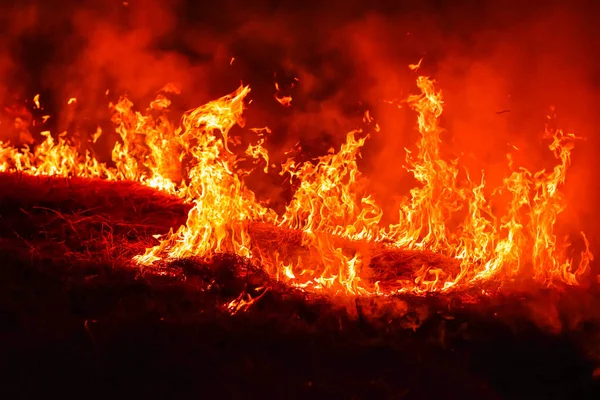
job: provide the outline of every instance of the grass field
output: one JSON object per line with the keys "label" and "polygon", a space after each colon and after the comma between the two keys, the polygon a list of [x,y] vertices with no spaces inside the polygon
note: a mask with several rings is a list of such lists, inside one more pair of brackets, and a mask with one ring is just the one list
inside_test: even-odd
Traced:
{"label": "grass field", "polygon": [[[133,183],[35,177],[4,174],[0,178],[0,358],[3,399],[30,398],[53,394],[81,398],[131,397],[249,398],[406,399],[433,398],[600,398],[600,381],[593,378],[600,361],[600,292],[596,286],[563,290],[536,290],[481,298],[470,294],[384,299],[333,299],[302,293],[272,281],[258,268],[241,268],[240,260],[225,255],[208,264],[199,260],[182,260],[157,268],[141,269],[129,260],[155,241],[152,236],[184,223],[188,207],[178,200]],[[248,311],[230,315],[225,306],[248,288],[267,284],[272,288]]]}

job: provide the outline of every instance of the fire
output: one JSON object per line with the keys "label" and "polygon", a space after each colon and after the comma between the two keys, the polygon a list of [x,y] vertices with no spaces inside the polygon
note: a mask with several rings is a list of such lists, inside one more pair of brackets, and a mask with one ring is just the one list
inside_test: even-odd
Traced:
{"label": "fire", "polygon": [[277,101],[283,106],[286,107],[290,107],[291,105],[292,98],[293,97],[289,96],[280,95],[281,90],[278,83],[276,82],[275,81],[275,86],[276,92],[274,96]]}
{"label": "fire", "polygon": [[251,88],[242,85],[236,92],[198,108],[190,111],[183,116],[181,129],[177,131],[177,137],[183,148],[192,158],[189,166],[188,181],[180,190],[180,195],[189,200],[194,204],[188,215],[187,223],[176,231],[172,231],[156,246],[147,250],[145,254],[136,258],[139,263],[149,264],[164,257],[171,258],[179,258],[188,256],[209,257],[218,253],[230,252],[248,258],[252,257],[250,238],[247,221],[252,220],[268,220],[273,218],[274,213],[257,202],[253,192],[246,188],[236,170],[236,157],[228,148],[228,132],[235,124],[243,124],[242,115],[244,105],[243,101]]}
{"label": "fire", "polygon": [[423,59],[422,57],[417,64],[411,64],[409,65],[409,69],[413,71],[417,71],[421,66]]}
{"label": "fire", "polygon": [[[557,219],[566,206],[559,187],[564,183],[576,137],[557,129],[547,128],[546,135],[557,164],[553,169],[533,172],[515,165],[509,153],[507,167],[509,173],[500,188],[488,188],[484,174],[476,181],[460,164],[460,159],[444,159],[442,151],[440,117],[443,112],[443,96],[431,79],[421,76],[416,80],[420,93],[409,97],[407,103],[416,113],[420,137],[415,149],[406,149],[406,171],[419,182],[399,208],[397,224],[382,225],[383,210],[368,192],[357,163],[362,148],[371,135],[380,133],[376,124],[372,132],[354,131],[347,133],[345,143],[312,162],[299,162],[290,156],[281,166],[280,172],[297,190],[281,216],[258,200],[243,179],[251,171],[242,168],[243,155],[252,159],[265,174],[273,167],[265,144],[271,131],[267,128],[252,129],[258,139],[242,152],[236,150],[239,141],[229,134],[234,125],[244,126],[243,114],[250,87],[242,85],[233,93],[186,112],[177,126],[166,117],[170,102],[167,93],[179,93],[178,87],[166,85],[145,112],[134,111],[132,102],[125,97],[110,105],[116,130],[120,138],[112,151],[112,166],[99,162],[88,151],[83,154],[63,134],[54,139],[49,132],[44,133],[45,141],[35,148],[16,149],[7,143],[0,144],[0,170],[42,175],[94,177],[115,180],[132,180],[181,197],[192,205],[186,224],[161,237],[159,243],[135,258],[135,262],[149,266],[158,261],[192,256],[207,259],[223,253],[232,253],[250,262],[259,264],[274,278],[300,288],[335,293],[373,295],[377,294],[443,292],[473,287],[486,283],[508,282],[521,277],[535,280],[542,285],[578,285],[593,259],[586,236],[581,233],[585,247],[578,256],[567,256],[569,244],[560,242],[554,230]],[[413,260],[408,270],[400,274],[382,272],[376,263],[384,257],[397,257]],[[225,307],[234,312],[244,310],[258,298],[254,295],[243,294]],[[285,106],[290,106],[291,97],[279,96],[280,88],[276,83],[276,100]],[[99,126],[91,140],[94,144],[103,132]],[[373,120],[367,112],[365,122]],[[420,62],[410,69],[419,69]]]}
{"label": "fire", "polygon": [[34,97],[33,102],[34,100],[34,108],[38,109],[42,108],[41,107],[39,100],[40,95],[38,94],[37,93]]}

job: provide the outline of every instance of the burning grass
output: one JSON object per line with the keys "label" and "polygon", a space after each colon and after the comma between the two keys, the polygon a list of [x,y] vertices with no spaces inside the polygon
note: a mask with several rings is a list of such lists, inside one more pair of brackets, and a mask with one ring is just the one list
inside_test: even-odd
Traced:
{"label": "burning grass", "polygon": [[[355,297],[337,296],[331,292],[309,293],[276,279],[258,263],[233,254],[225,253],[209,259],[194,257],[161,262],[148,267],[134,263],[131,258],[156,242],[155,237],[184,224],[191,206],[181,199],[135,183],[125,181],[117,182],[94,179],[42,177],[6,173],[0,175],[2,222],[0,229],[2,247],[38,263],[65,266],[74,274],[85,274],[98,268],[113,268],[126,270],[145,279],[186,280],[188,275],[201,276],[207,273],[205,286],[213,284],[209,276],[231,276],[225,286],[238,289],[234,294],[247,293],[252,296],[255,289],[294,293],[295,296],[351,304],[354,310]],[[455,260],[432,252],[388,248],[382,244],[332,237],[337,246],[351,250],[358,247],[371,258],[365,274],[384,288],[404,276],[408,277],[425,264],[430,268],[450,269],[459,267]],[[249,230],[255,252],[279,252],[296,257],[309,257],[309,250],[303,244],[303,232],[262,223],[250,223]],[[428,294],[427,299],[440,298],[466,304],[491,301],[481,285],[449,295]],[[414,301],[412,295],[379,296],[377,303]],[[401,307],[397,311],[395,317],[402,317]]]}
{"label": "burning grass", "polygon": [[4,212],[1,230],[4,236],[12,236],[26,244],[30,255],[79,265],[97,262],[117,266],[126,266],[133,255],[149,244],[154,234],[161,233],[165,226],[180,224],[185,221],[186,208],[179,199],[173,198],[144,187],[123,182],[109,182],[101,180],[69,179],[39,177],[3,175],[1,185],[5,193],[0,204]]}
{"label": "burning grass", "polygon": [[[135,183],[121,181],[115,182],[98,179],[39,177],[20,174],[1,174],[0,185],[4,194],[0,202],[3,213],[3,223],[0,230],[6,244],[12,239],[25,245],[30,255],[55,262],[67,262],[77,266],[83,265],[88,267],[95,262],[125,268],[133,266],[131,259],[155,242],[154,235],[164,234],[171,228],[184,224],[191,206],[178,198]],[[384,273],[391,279],[409,271],[422,263],[451,265],[452,260],[432,253],[389,249],[381,245],[336,238],[340,245],[347,248],[368,246],[372,257],[370,268],[377,272],[373,278],[380,281],[385,280]],[[271,252],[277,250],[295,257],[301,257],[308,254],[308,250],[302,247],[302,231],[283,228],[263,223],[251,223],[249,231],[256,248]],[[243,273],[251,263],[232,254],[222,256],[238,266]],[[157,265],[147,268],[134,265],[135,269],[141,268],[147,273],[159,275],[166,271]],[[164,262],[161,267],[174,270],[178,262]],[[253,269],[260,269],[260,265],[254,265]]]}
{"label": "burning grass", "polygon": [[[298,299],[329,303],[334,307],[351,305],[347,311],[357,317],[362,313],[361,304],[369,304],[368,309],[377,306],[392,312],[388,317],[398,319],[415,311],[410,305],[433,304],[451,309],[487,307],[508,298],[536,297],[535,291],[530,291],[530,295],[497,293],[496,297],[482,296],[480,290],[469,290],[451,295],[434,295],[422,296],[402,295],[368,298],[336,297],[323,293],[311,294],[275,280],[258,265],[233,254],[224,254],[208,260],[193,257],[163,263],[147,268],[132,264],[131,258],[154,241],[153,235],[165,233],[168,228],[184,223],[190,207],[179,199],[131,182],[111,182],[100,180],[49,178],[10,174],[0,174],[2,222],[0,233],[4,252],[10,251],[12,256],[35,264],[49,266],[89,281],[106,270],[120,271],[150,282],[178,282],[192,280],[199,290],[211,292],[222,289],[227,293],[226,299],[234,299],[242,293],[252,294],[256,289],[263,291],[267,287],[271,293],[267,298],[291,296]],[[390,280],[424,262],[447,267],[451,260],[431,253],[388,249],[373,244],[371,268],[375,271],[374,276],[380,281],[385,271]],[[264,224],[251,224],[250,232],[263,250],[283,249],[297,255],[302,253],[301,232],[278,228]],[[536,293],[553,292],[542,290]],[[347,246],[356,245],[348,241]],[[266,298],[257,304],[267,302]]]}
{"label": "burning grass", "polygon": [[[585,233],[580,232],[582,245],[573,245],[569,239],[561,241],[554,230],[557,219],[566,206],[559,188],[565,181],[576,136],[553,127],[554,114],[548,115],[545,137],[557,162],[551,170],[530,171],[514,164],[512,153],[508,153],[508,175],[498,188],[486,188],[485,171],[479,181],[471,180],[470,173],[460,167],[460,159],[447,160],[442,155],[440,117],[443,111],[442,93],[427,76],[418,76],[417,83],[420,93],[408,97],[407,104],[416,112],[420,137],[415,154],[407,148],[405,167],[418,183],[398,207],[399,221],[386,226],[382,224],[383,210],[366,190],[367,183],[359,170],[357,160],[369,134],[359,130],[347,132],[345,144],[312,161],[298,162],[293,156],[281,164],[280,172],[296,190],[283,215],[279,215],[265,202],[258,201],[255,193],[246,185],[245,178],[260,166],[264,173],[275,167],[264,144],[270,128],[251,129],[257,136],[241,156],[241,138],[233,134],[232,128],[245,126],[243,115],[250,87],[242,85],[236,91],[184,113],[178,127],[168,119],[169,90],[163,89],[145,112],[134,111],[132,102],[125,97],[111,107],[116,132],[121,136],[112,149],[112,163],[99,162],[89,151],[82,152],[62,133],[57,140],[48,132],[44,132],[45,140],[33,149],[18,149],[5,142],[1,144],[2,171],[24,172],[38,176],[80,177],[135,181],[177,196],[193,205],[184,224],[162,236],[160,242],[134,257],[136,263],[147,266],[176,259],[194,257],[209,259],[217,254],[231,253],[263,267],[272,278],[310,291],[368,295],[409,293],[420,294],[478,289],[486,290],[490,284],[527,280],[546,287],[581,284],[588,277],[593,256]],[[366,111],[363,122],[372,125],[374,121]],[[380,128],[375,123],[371,130],[378,133]],[[94,141],[103,133],[99,129],[94,136]],[[399,249],[391,256],[390,248]]]}
{"label": "burning grass", "polygon": [[[78,393],[94,386],[101,395],[119,387],[120,392],[141,395],[191,393],[232,398],[332,397],[424,398],[456,392],[459,384],[461,398],[546,397],[585,396],[595,391],[593,352],[600,334],[597,323],[583,310],[600,305],[600,299],[578,287],[561,294],[552,290],[484,296],[466,292],[445,295],[337,298],[305,292],[279,283],[255,265],[233,255],[218,256],[210,262],[189,258],[146,269],[131,266],[131,257],[154,240],[152,236],[184,222],[189,207],[180,200],[133,183],[77,179],[45,178],[4,174],[0,176],[0,254],[3,260],[0,283],[2,356],[9,368],[1,372],[8,383],[2,389],[27,397],[50,391],[68,375],[73,379],[60,391]],[[297,244],[297,233],[255,226],[251,229],[256,236],[267,235],[276,246]],[[230,305],[242,295],[261,296],[246,312],[231,313]],[[388,263],[410,263],[411,253],[377,254]]]}
{"label": "burning grass", "polygon": [[[400,280],[408,280],[418,274],[418,270],[424,268],[437,269],[455,273],[460,270],[460,264],[454,259],[429,251],[422,251],[393,248],[381,243],[375,243],[365,240],[353,240],[326,234],[327,240],[332,242],[334,246],[346,253],[360,252],[368,262],[360,272],[361,277],[369,280],[369,285],[376,283],[383,293],[392,293]],[[305,234],[300,230],[289,229],[262,223],[252,223],[249,228],[249,232],[254,244],[253,248],[260,254],[266,252],[278,252],[285,255],[291,259],[300,259],[302,265],[309,265],[311,260],[311,250],[305,246]]]}

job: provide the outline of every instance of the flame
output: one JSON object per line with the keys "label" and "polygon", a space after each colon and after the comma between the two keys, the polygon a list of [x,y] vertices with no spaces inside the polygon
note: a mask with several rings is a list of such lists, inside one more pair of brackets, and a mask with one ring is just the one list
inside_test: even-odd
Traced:
{"label": "flame", "polygon": [[102,128],[99,126],[98,126],[96,131],[93,135],[92,133],[92,143],[96,143],[99,138],[102,134]]}
{"label": "flame", "polygon": [[409,69],[413,71],[417,71],[421,66],[423,59],[422,57],[417,64],[409,64]]}
{"label": "flame", "polygon": [[219,253],[231,252],[244,257],[252,257],[248,221],[262,220],[272,215],[272,211],[260,205],[255,199],[254,193],[246,188],[236,170],[237,157],[227,148],[229,130],[236,124],[243,124],[242,115],[244,105],[243,101],[251,89],[242,85],[236,92],[186,113],[182,120],[182,127],[176,134],[184,150],[193,158],[189,165],[188,182],[185,187],[181,189],[183,197],[192,201],[194,205],[188,215],[187,223],[175,232],[171,231],[160,244],[147,250],[145,254],[136,258],[139,263],[148,264],[163,257],[176,258],[193,256],[210,257]]}
{"label": "flame", "polygon": [[280,96],[279,94],[281,90],[280,89],[279,84],[275,81],[275,86],[276,92],[274,96],[275,98],[282,106],[287,107],[291,107],[292,96]]}
{"label": "flame", "polygon": [[235,299],[226,304],[225,307],[230,314],[233,315],[241,311],[245,311],[249,308],[261,298],[268,292],[269,288],[257,288],[257,290],[262,290],[261,294],[253,298],[251,295],[244,291]]}
{"label": "flame", "polygon": [[32,175],[53,176],[69,177],[73,176],[84,177],[105,178],[110,179],[114,177],[106,166],[92,157],[88,151],[82,157],[76,147],[70,144],[63,134],[59,135],[56,141],[49,132],[45,131],[40,134],[46,139],[32,151],[27,145],[22,151],[0,141],[0,172],[25,172]]}
{"label": "flame", "polygon": [[[379,132],[379,127],[373,123],[373,132],[350,131],[344,144],[313,161],[299,162],[291,156],[281,166],[280,172],[297,191],[281,215],[259,202],[243,180],[251,171],[243,168],[237,152],[249,157],[267,174],[271,166],[266,144],[269,128],[252,129],[259,138],[240,153],[235,147],[241,142],[229,134],[234,126],[244,127],[243,111],[250,88],[242,85],[233,93],[186,112],[177,126],[166,117],[171,101],[167,95],[181,93],[176,85],[166,85],[144,112],[136,111],[127,96],[110,105],[113,123],[120,138],[112,150],[113,167],[97,161],[87,150],[83,155],[63,134],[54,139],[48,131],[43,133],[45,140],[35,148],[16,149],[8,143],[0,143],[0,171],[17,171],[35,175],[77,176],[136,181],[178,196],[192,205],[187,222],[159,238],[159,243],[135,258],[135,262],[149,266],[157,261],[188,257],[210,259],[218,254],[232,253],[251,262],[260,263],[274,278],[300,288],[346,294],[380,295],[403,293],[445,292],[495,282],[499,284],[519,278],[531,279],[545,286],[579,284],[593,259],[587,237],[581,233],[585,247],[577,256],[568,256],[568,243],[559,241],[554,230],[559,214],[567,207],[559,188],[564,184],[576,136],[547,127],[545,138],[552,140],[548,147],[557,161],[554,169],[535,172],[516,166],[511,156],[507,155],[509,173],[500,188],[488,188],[483,171],[480,179],[472,179],[470,172],[461,167],[458,160],[443,157],[440,118],[443,112],[443,96],[431,79],[421,76],[416,79],[420,93],[409,97],[407,103],[416,113],[420,137],[414,149],[406,149],[406,170],[418,183],[399,206],[397,223],[382,226],[383,212],[368,192],[368,184],[357,167],[361,149],[371,134]],[[385,253],[422,254],[403,274],[377,273],[376,259]],[[244,310],[258,298],[245,293],[225,306],[232,312]],[[276,100],[288,107],[292,98],[279,97],[280,86],[275,82]],[[270,231],[268,240],[259,240],[258,226]],[[99,126],[91,140],[94,144],[103,132]],[[374,120],[367,111],[363,121],[370,123]],[[409,67],[417,71],[422,61]]]}

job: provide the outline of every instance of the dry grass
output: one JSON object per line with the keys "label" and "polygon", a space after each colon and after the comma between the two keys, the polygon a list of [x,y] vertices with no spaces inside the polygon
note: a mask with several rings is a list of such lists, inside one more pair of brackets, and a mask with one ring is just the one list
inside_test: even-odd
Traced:
{"label": "dry grass", "polygon": [[[456,296],[445,296],[336,299],[312,296],[274,282],[258,267],[226,254],[209,262],[195,259],[180,260],[147,271],[131,264],[131,257],[155,242],[152,237],[185,222],[188,209],[180,200],[132,183],[41,178],[0,174],[0,356],[10,367],[0,372],[5,379],[23,397],[38,397],[56,383],[79,394],[91,391],[116,389],[115,379],[133,395],[179,394],[233,398],[412,398],[452,397],[453,392],[461,398],[581,397],[595,389],[592,373],[596,365],[591,360],[599,354],[600,331],[587,310],[600,308],[600,300],[590,292],[574,291],[569,294],[545,291],[485,298],[469,292]],[[374,249],[371,266],[377,273],[400,277],[420,262],[444,263],[448,260],[429,254]],[[262,247],[300,252],[300,233],[261,225],[252,225],[251,232]],[[243,294],[265,294],[247,311],[230,316],[226,305]],[[267,285],[268,292],[256,290]],[[65,375],[72,379],[64,385]]]}
{"label": "dry grass", "polygon": [[1,175],[0,186],[4,193],[0,203],[3,221],[2,232],[9,238],[13,232],[14,240],[23,240],[33,255],[61,262],[67,262],[79,265],[94,263],[110,264],[114,266],[127,266],[131,258],[153,242],[152,235],[165,233],[166,227],[177,226],[185,222],[188,207],[177,198],[166,196],[148,188],[123,182],[110,182],[99,180],[63,179],[23,176],[16,180],[11,175]]}

